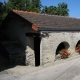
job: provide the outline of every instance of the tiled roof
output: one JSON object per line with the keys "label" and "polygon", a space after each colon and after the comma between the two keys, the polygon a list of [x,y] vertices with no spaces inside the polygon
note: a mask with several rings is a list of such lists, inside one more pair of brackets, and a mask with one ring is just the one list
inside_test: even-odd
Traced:
{"label": "tiled roof", "polygon": [[23,11],[13,10],[13,12],[17,14],[23,18],[29,21],[37,26],[37,27],[47,29],[48,28],[57,30],[55,29],[61,29],[64,30],[62,29],[68,30],[66,29],[70,30],[68,29],[73,30],[80,30],[80,19],[68,17],[67,16],[63,16],[51,15],[43,14],[32,12]]}

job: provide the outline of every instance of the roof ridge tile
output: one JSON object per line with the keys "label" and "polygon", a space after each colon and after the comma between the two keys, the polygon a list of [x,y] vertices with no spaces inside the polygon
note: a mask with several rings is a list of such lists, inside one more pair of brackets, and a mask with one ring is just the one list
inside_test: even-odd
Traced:
{"label": "roof ridge tile", "polygon": [[31,12],[20,10],[11,10],[14,12],[22,12],[32,14],[41,14],[36,12]]}
{"label": "roof ridge tile", "polygon": [[66,18],[76,19],[80,19],[80,18],[71,17],[67,16],[55,15],[43,14],[35,12],[31,12],[20,10],[11,10],[16,13],[19,12],[21,12],[31,14],[37,14],[49,16],[61,17]]}

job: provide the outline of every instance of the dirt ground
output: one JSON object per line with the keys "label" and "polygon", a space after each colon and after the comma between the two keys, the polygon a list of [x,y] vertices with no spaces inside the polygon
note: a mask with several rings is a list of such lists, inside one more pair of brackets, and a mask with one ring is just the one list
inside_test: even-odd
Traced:
{"label": "dirt ground", "polygon": [[44,65],[37,67],[33,66],[29,66],[17,65],[8,65],[8,61],[2,56],[0,54],[0,75],[6,74],[10,75],[9,74],[11,75],[12,74],[16,75],[14,74],[19,75],[21,75],[28,74],[32,72],[34,72],[47,67],[50,66],[51,66],[62,63],[63,62],[65,62],[74,58],[80,57],[80,55],[78,54],[75,55],[67,59],[63,59],[58,58],[58,57],[57,55],[58,60],[57,58],[56,61],[51,63],[48,63]]}

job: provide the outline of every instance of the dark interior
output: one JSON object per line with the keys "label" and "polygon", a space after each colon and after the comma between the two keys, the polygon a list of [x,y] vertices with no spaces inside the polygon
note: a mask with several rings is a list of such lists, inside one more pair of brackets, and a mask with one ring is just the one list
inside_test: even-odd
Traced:
{"label": "dark interior", "polygon": [[35,57],[35,66],[39,66],[40,64],[40,38],[38,37],[34,37],[34,45]]}
{"label": "dark interior", "polygon": [[64,49],[65,47],[64,43],[62,43],[64,42],[60,43],[58,47],[57,46],[56,55],[58,55],[60,50]]}

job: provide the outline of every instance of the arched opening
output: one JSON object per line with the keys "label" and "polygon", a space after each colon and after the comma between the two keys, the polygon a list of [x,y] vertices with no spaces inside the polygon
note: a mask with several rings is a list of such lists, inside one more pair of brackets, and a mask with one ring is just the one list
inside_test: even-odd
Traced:
{"label": "arched opening", "polygon": [[58,46],[56,50],[56,54],[57,56],[62,49],[67,49],[71,46],[67,43],[69,42],[61,42]]}
{"label": "arched opening", "polygon": [[75,48],[76,52],[79,52],[80,54],[80,39],[77,43]]}

